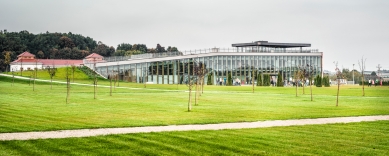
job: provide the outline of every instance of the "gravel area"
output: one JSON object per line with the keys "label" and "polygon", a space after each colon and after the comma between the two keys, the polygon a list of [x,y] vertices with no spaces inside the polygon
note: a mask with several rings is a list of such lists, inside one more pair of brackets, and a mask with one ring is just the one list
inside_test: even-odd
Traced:
{"label": "gravel area", "polygon": [[181,125],[159,126],[138,127],[122,128],[111,128],[91,129],[69,130],[50,131],[38,132],[31,132],[9,133],[0,133],[0,140],[23,140],[46,139],[62,138],[81,137],[87,137],[105,135],[118,134],[141,133],[159,132],[174,131],[186,131],[209,130],[238,129],[249,128],[260,128],[271,127],[286,126],[307,125],[324,124],[343,123],[347,123],[367,121],[389,120],[389,115],[380,115],[378,116],[369,116],[347,117],[326,118],[310,119],[286,120],[279,120],[265,121],[251,122],[229,123],[212,124],[196,125]]}

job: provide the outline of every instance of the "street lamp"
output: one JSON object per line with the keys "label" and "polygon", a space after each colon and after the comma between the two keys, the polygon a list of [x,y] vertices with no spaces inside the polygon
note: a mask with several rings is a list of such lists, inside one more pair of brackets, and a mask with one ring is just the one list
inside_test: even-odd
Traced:
{"label": "street lamp", "polygon": [[354,76],[354,65],[356,64],[353,64],[353,73],[352,71],[353,77],[353,85],[355,85]]}

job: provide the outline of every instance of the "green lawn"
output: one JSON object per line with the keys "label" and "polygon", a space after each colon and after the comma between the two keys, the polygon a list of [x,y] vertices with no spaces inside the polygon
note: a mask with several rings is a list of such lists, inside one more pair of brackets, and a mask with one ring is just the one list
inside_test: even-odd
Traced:
{"label": "green lawn", "polygon": [[[116,88],[112,96],[109,96],[109,88],[98,87],[97,99],[93,99],[93,87],[72,85],[69,104],[65,104],[66,90],[65,85],[56,84],[50,90],[50,83],[37,83],[34,91],[27,81],[18,80],[11,87],[11,78],[0,77],[0,133],[9,132],[42,131],[68,129],[145,126],[158,125],[195,124],[271,120],[313,118],[347,116],[376,115],[389,114],[389,87],[374,87],[366,88],[366,97],[361,97],[361,88],[357,86],[353,87],[341,86],[339,106],[335,108],[336,94],[336,87],[324,88],[313,87],[314,101],[310,101],[309,91],[306,87],[306,95],[302,95],[302,89],[299,87],[299,96],[295,98],[295,88],[257,87],[255,93],[251,93],[251,86],[233,86],[229,87],[219,86],[205,86],[204,94],[200,97],[199,106],[193,106],[192,112],[187,112],[188,94],[184,85],[149,85],[144,89],[142,84],[126,83],[121,82],[120,86],[125,86],[133,88]],[[101,80],[100,84],[109,84],[108,82]]]}
{"label": "green lawn", "polygon": [[282,127],[251,129],[207,131],[171,132],[147,133],[119,135],[115,135],[81,138],[53,139],[21,141],[0,141],[0,155],[109,155],[384,155],[389,155],[389,121],[379,121],[375,122],[367,122],[343,124],[315,125]]}

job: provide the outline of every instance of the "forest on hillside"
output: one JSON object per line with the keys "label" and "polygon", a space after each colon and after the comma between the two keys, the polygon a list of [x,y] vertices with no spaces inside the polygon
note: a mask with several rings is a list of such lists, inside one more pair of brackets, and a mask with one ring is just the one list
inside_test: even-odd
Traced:
{"label": "forest on hillside", "polygon": [[154,48],[148,49],[145,44],[135,44],[123,43],[118,45],[116,49],[112,46],[109,46],[100,41],[96,41],[90,37],[86,37],[80,34],[66,33],[57,33],[59,32],[52,33],[48,32],[44,33],[36,34],[31,33],[25,30],[18,32],[9,32],[6,30],[0,30],[0,71],[5,71],[9,64],[16,59],[18,55],[26,51],[30,52],[40,59],[82,59],[92,53],[96,53],[105,57],[114,56],[127,56],[145,53],[151,53],[168,52],[179,51],[176,47],[169,47],[166,49],[159,44]]}

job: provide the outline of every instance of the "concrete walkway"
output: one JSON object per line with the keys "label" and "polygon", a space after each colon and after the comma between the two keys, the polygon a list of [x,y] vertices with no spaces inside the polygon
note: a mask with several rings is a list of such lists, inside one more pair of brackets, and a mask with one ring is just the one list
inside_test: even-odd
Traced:
{"label": "concrete walkway", "polygon": [[50,131],[42,132],[31,132],[9,133],[0,133],[0,140],[23,140],[46,139],[62,138],[83,137],[87,137],[105,135],[118,134],[141,133],[159,132],[174,131],[182,131],[215,130],[232,129],[255,128],[275,127],[282,126],[310,125],[324,124],[345,123],[361,122],[366,121],[370,121],[389,120],[389,115],[380,115],[378,116],[369,116],[347,117],[326,118],[310,119],[288,120],[281,120],[265,121],[251,122],[229,123],[212,124],[196,125],[181,125],[159,126],[138,127],[122,128],[111,128],[91,129],[69,130]]}

